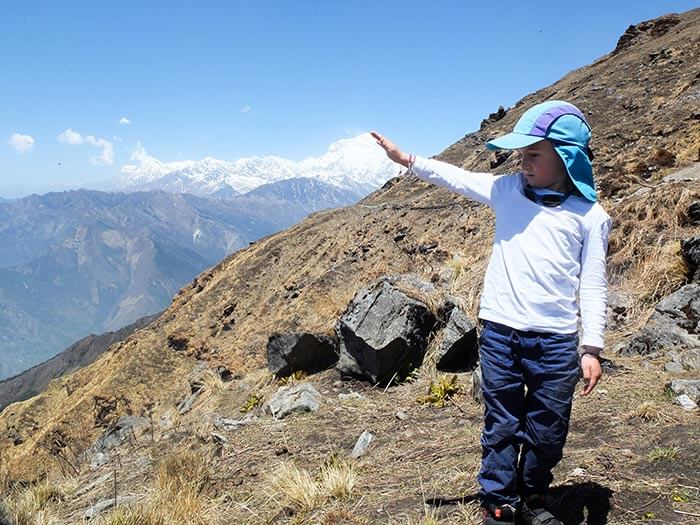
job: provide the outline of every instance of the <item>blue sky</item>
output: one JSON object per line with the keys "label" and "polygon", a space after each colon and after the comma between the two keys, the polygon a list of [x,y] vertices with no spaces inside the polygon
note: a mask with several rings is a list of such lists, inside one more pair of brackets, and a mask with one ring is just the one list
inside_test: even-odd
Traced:
{"label": "blue sky", "polygon": [[505,106],[611,51],[628,25],[671,12],[682,12],[698,6],[692,1],[648,1],[526,2],[330,0],[226,1],[7,1],[0,2],[0,194],[5,197],[75,184],[96,182],[116,175],[140,142],[149,154],[163,161],[194,160],[209,156],[229,160],[255,155],[277,155],[296,160],[324,153],[330,143],[376,128],[412,152],[431,156],[478,127],[481,119],[501,105]]}

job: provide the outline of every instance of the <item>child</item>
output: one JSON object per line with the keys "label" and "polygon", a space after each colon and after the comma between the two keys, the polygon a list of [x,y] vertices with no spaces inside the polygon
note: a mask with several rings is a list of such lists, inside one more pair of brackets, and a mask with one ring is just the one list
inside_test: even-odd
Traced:
{"label": "child", "polygon": [[[567,433],[574,390],[582,368],[585,396],[591,392],[602,374],[599,355],[603,347],[607,294],[605,264],[610,218],[596,200],[589,145],[590,129],[582,113],[574,105],[561,101],[550,101],[534,106],[520,117],[512,133],[487,142],[487,148],[517,150],[521,155],[520,173],[503,176],[469,172],[442,162],[406,154],[376,131],[371,133],[390,158],[424,180],[464,194],[493,208],[497,220],[491,259],[485,277],[479,315],[481,321],[480,356],[485,413],[482,439],[482,463],[479,478],[485,525],[513,524],[518,511],[525,524],[552,525],[562,524],[544,508],[544,497],[553,478],[550,470],[560,461]],[[579,365],[577,322],[580,313],[583,335]]]}

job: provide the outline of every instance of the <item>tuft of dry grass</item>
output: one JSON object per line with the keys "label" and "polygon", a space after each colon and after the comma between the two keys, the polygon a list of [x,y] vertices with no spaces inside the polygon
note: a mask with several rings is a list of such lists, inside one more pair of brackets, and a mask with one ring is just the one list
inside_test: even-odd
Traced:
{"label": "tuft of dry grass", "polygon": [[658,421],[661,417],[661,408],[656,402],[652,401],[645,401],[638,406],[632,413],[632,416],[643,421],[648,422],[654,422]]}
{"label": "tuft of dry grass", "polygon": [[305,512],[311,511],[324,503],[325,499],[319,489],[318,485],[308,471],[299,468],[292,463],[282,463],[271,475],[268,480],[269,494],[280,494],[284,500],[298,511]]}
{"label": "tuft of dry grass", "polygon": [[318,483],[323,493],[327,494],[331,497],[338,499],[349,498],[352,494],[357,481],[357,473],[353,464],[344,459],[333,458],[322,467],[318,477]]}
{"label": "tuft of dry grass", "polygon": [[64,499],[63,491],[54,483],[45,480],[22,489],[12,491],[4,501],[4,508],[0,508],[0,516],[4,513],[14,525],[47,525],[55,522],[59,509],[60,502]]}
{"label": "tuft of dry grass", "polygon": [[478,505],[479,504],[473,504],[459,504],[459,514],[462,525],[481,525],[483,518],[482,513]]}
{"label": "tuft of dry grass", "polygon": [[98,518],[95,525],[184,525],[188,524],[205,525],[222,522],[222,506],[206,494],[211,478],[211,467],[209,459],[203,451],[197,451],[182,447],[174,450],[160,460],[152,489],[145,501],[137,505],[117,507],[107,514]]}
{"label": "tuft of dry grass", "polygon": [[222,395],[228,388],[227,383],[222,380],[219,374],[208,367],[201,375],[199,379],[204,385],[205,389],[210,392],[218,395]]}
{"label": "tuft of dry grass", "polygon": [[289,505],[299,512],[305,513],[321,507],[330,499],[344,499],[352,496],[357,482],[357,472],[353,464],[349,461],[333,456],[322,466],[315,479],[306,469],[300,468],[290,462],[281,463],[268,477],[266,493],[281,495],[283,501],[278,501],[282,505]]}

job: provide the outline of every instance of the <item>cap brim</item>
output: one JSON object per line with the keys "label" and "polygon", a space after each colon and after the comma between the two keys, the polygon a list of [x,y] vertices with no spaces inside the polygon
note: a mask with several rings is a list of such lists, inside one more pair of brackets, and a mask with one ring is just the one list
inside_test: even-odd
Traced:
{"label": "cap brim", "polygon": [[544,137],[540,137],[511,132],[501,137],[491,140],[486,143],[487,148],[492,150],[503,149],[519,149],[524,148],[546,139]]}

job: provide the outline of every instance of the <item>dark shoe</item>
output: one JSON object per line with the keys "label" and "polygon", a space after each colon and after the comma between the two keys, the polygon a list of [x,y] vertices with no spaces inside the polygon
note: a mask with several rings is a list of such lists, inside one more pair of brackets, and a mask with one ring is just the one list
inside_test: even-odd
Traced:
{"label": "dark shoe", "polygon": [[510,505],[497,506],[493,505],[486,505],[482,507],[483,515],[483,525],[515,525],[515,508]]}
{"label": "dark shoe", "polygon": [[562,522],[545,509],[545,498],[541,495],[533,495],[528,497],[523,501],[520,515],[523,523],[526,525],[563,525]]}

